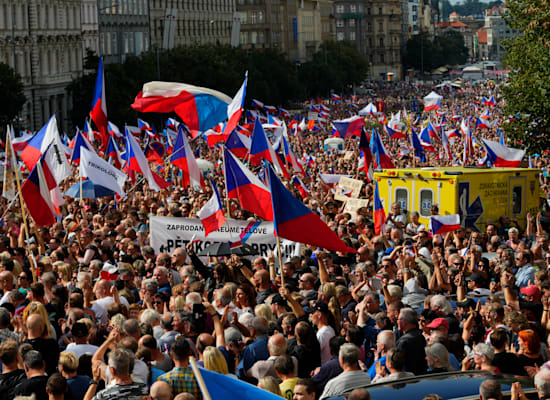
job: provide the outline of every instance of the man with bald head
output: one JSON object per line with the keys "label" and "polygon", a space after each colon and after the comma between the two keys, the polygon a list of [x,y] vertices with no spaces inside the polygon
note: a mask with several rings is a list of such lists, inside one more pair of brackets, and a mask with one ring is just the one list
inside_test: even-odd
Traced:
{"label": "man with bald head", "polygon": [[[282,334],[278,333],[271,336],[268,341],[269,358],[266,360],[262,360],[255,362],[253,366],[247,371],[247,375],[258,380],[267,376],[271,376],[279,380],[274,367],[275,360],[280,356],[286,354],[287,350],[287,340]],[[292,357],[295,372],[297,375],[297,366],[298,360],[294,357]]]}
{"label": "man with bald head", "polygon": [[150,395],[152,399],[159,400],[172,400],[172,393],[170,385],[163,381],[158,381],[154,383],[153,384],[150,389]]}
{"label": "man with bald head", "polygon": [[26,324],[28,332],[28,339],[22,343],[30,343],[33,349],[41,353],[46,363],[46,372],[50,375],[56,372],[59,356],[59,351],[57,343],[53,338],[45,338],[43,337],[46,330],[46,323],[50,323],[48,321],[44,321],[41,315],[37,314],[30,314],[27,319]]}
{"label": "man with bald head", "polygon": [[298,284],[299,284],[300,293],[304,298],[304,305],[309,305],[309,301],[316,301],[318,292],[315,289],[315,283],[316,277],[311,273],[305,273],[300,276]]}
{"label": "man with bald head", "polygon": [[271,288],[270,276],[268,270],[259,270],[254,273],[253,277],[253,281],[257,292],[256,299],[256,304],[263,304],[268,297],[276,292]]}
{"label": "man with bald head", "polygon": [[[94,289],[94,293],[96,297],[96,301],[92,304],[92,310],[96,316],[99,321],[104,324],[108,323],[108,317],[107,310],[110,304],[111,304],[115,301],[111,294],[113,287],[110,281],[105,280],[101,280],[96,283]],[[129,304],[125,297],[119,295],[119,302],[124,305],[129,309]]]}

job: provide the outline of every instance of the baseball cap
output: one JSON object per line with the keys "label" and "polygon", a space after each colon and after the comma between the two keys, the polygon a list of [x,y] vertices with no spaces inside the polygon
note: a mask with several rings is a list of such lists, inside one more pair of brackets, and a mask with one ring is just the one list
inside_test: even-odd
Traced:
{"label": "baseball cap", "polygon": [[540,300],[541,293],[539,288],[535,285],[531,285],[526,287],[522,287],[520,290],[521,293],[525,295],[532,296],[536,301]]}
{"label": "baseball cap", "polygon": [[475,272],[473,273],[467,277],[466,276],[466,281],[472,281],[478,283],[484,282],[482,277],[479,273]]}
{"label": "baseball cap", "polygon": [[321,301],[318,301],[315,305],[312,312],[319,311],[325,314],[329,313],[328,305],[325,303]]}
{"label": "baseball cap", "polygon": [[456,306],[459,307],[471,307],[471,308],[475,307],[476,304],[474,300],[470,298],[466,298],[465,300],[458,302],[456,302]]}
{"label": "baseball cap", "polygon": [[443,326],[447,329],[449,329],[449,325],[446,319],[444,318],[435,318],[427,327],[431,329],[436,329],[442,326]]}
{"label": "baseball cap", "polygon": [[285,306],[287,305],[287,301],[279,294],[275,294],[272,298],[270,303],[275,304]]}

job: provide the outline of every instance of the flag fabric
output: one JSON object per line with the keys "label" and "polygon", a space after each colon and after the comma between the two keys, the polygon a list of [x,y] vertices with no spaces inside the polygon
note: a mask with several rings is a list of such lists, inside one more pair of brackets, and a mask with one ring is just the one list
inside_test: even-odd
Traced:
{"label": "flag fabric", "polygon": [[430,137],[440,141],[440,139],[436,129],[432,124],[430,120],[428,123],[427,130]]}
{"label": "flag fabric", "polygon": [[495,106],[496,104],[494,97],[494,95],[493,95],[488,99],[485,97],[483,97],[482,102],[487,106]]}
{"label": "flag fabric", "polygon": [[335,251],[348,252],[357,252],[349,247],[314,213],[300,201],[293,196],[278,178],[271,167],[268,167],[268,172],[273,210],[273,218],[275,233],[277,236],[297,242],[308,244]]}
{"label": "flag fabric", "polygon": [[[86,118],[84,123],[83,130],[83,132],[82,130],[84,136],[90,143],[94,143],[96,138],[95,137],[96,131],[95,133],[88,119]],[[101,137],[97,138],[101,141]]]}
{"label": "flag fabric", "polygon": [[525,155],[525,150],[511,148],[500,144],[500,143],[484,139],[481,139],[486,148],[488,160],[496,167],[519,167],[520,163]]}
{"label": "flag fabric", "polygon": [[420,134],[419,137],[422,147],[428,151],[434,152],[436,151],[434,146],[433,145],[431,140],[431,136],[429,135],[428,128],[426,127],[422,129]]}
{"label": "flag fabric", "polygon": [[50,191],[55,185],[51,178],[47,181],[43,168],[43,160],[39,158],[30,174],[21,187],[21,192],[29,213],[34,220],[37,226],[53,225],[56,222],[55,217],[56,212],[53,205]]}
{"label": "flag fabric", "polygon": [[418,158],[420,162],[425,162],[426,160],[426,156],[425,151],[417,134],[414,129],[411,129],[411,143],[414,151],[414,155]]}
{"label": "flag fabric", "polygon": [[124,154],[125,166],[125,171],[129,173],[133,171],[142,173],[148,183],[150,188],[155,191],[159,191],[163,188],[170,186],[171,185],[152,171],[143,152],[136,139],[127,129],[125,129],[126,143],[126,150]]}
{"label": "flag fabric", "polygon": [[377,130],[373,128],[371,136],[370,148],[373,155],[374,163],[376,168],[388,169],[389,168],[396,168],[392,161],[390,157],[387,153]]}
{"label": "flag fabric", "polygon": [[253,108],[257,108],[263,110],[264,108],[264,103],[258,100],[254,99],[252,99],[252,106]]}
{"label": "flag fabric", "polygon": [[110,135],[114,135],[115,136],[118,138],[122,138],[123,136],[123,135],[118,127],[118,126],[111,122],[108,122],[108,131]]}
{"label": "flag fabric", "polygon": [[380,198],[378,182],[375,183],[374,198],[373,214],[375,229],[375,234],[380,235],[383,231],[383,227],[385,223],[385,212]]}
{"label": "flag fabric", "polygon": [[113,136],[109,136],[109,142],[106,149],[105,154],[109,157],[108,162],[114,165],[116,169],[120,169],[122,165],[122,160],[119,149]]}
{"label": "flag fabric", "polygon": [[12,144],[14,151],[18,154],[22,152],[27,145],[28,141],[32,139],[33,135],[29,133],[24,133],[20,136],[16,138],[14,137],[13,136],[13,129],[12,131]]}
{"label": "flag fabric", "polygon": [[474,150],[472,136],[471,131],[469,127],[469,122],[465,119],[464,118],[461,122],[460,129],[464,137],[463,163],[465,164],[469,155],[473,155],[474,154]]}
{"label": "flag fabric", "polygon": [[181,127],[180,127],[174,148],[174,150],[170,157],[170,162],[183,171],[182,180],[182,187],[186,188],[190,185],[194,187],[204,186],[204,179],[194,156],[188,140]]}
{"label": "flag fabric", "polygon": [[164,161],[163,157],[165,150],[163,144],[157,141],[151,141],[147,140],[144,150],[145,155],[147,160],[152,162],[162,167],[164,165]]}
{"label": "flag fabric", "polygon": [[322,181],[327,185],[331,187],[333,187],[337,184],[339,183],[341,177],[347,177],[351,179],[352,175],[330,174],[326,174],[322,173],[319,175]]}
{"label": "flag fabric", "polygon": [[224,147],[224,171],[226,186],[227,197],[230,198],[238,199],[242,208],[255,214],[269,221],[273,220],[273,211],[271,203],[271,196],[267,187],[251,172],[230,152]]}
{"label": "flag fabric", "polygon": [[74,145],[70,161],[78,165],[80,163],[81,149],[84,148],[88,149],[90,151],[95,153],[93,147],[83,135],[80,131],[78,131],[74,141]]}
{"label": "flag fabric", "polygon": [[205,230],[205,236],[207,236],[212,232],[216,231],[221,228],[224,224],[226,220],[223,212],[223,208],[221,203],[219,194],[216,185],[212,180],[213,195],[212,196],[199,211],[197,214]]}
{"label": "flag fabric", "polygon": [[248,136],[240,133],[236,130],[233,130],[229,135],[226,141],[226,148],[230,151],[236,156],[244,159],[248,154],[250,150],[251,140]]}
{"label": "flag fabric", "polygon": [[133,109],[140,112],[151,112],[164,113],[175,112],[183,121],[188,127],[194,136],[214,126],[227,118],[227,109],[232,100],[226,95],[220,92],[210,89],[182,83],[163,82],[155,81],[144,84],[142,91],[137,95],[132,106]]}
{"label": "flag fabric", "polygon": [[248,70],[245,74],[244,82],[235,96],[232,100],[227,109],[227,116],[228,120],[223,131],[224,135],[229,135],[237,126],[241,117],[244,106],[247,84],[248,74]]}
{"label": "flag fabric", "polygon": [[292,168],[295,172],[305,175],[305,172],[301,165],[298,161],[290,146],[290,145],[284,135],[283,134],[282,139],[283,147],[285,158],[287,162]]}
{"label": "flag fabric", "polygon": [[452,161],[453,159],[447,135],[444,131],[442,131],[441,136],[441,140],[443,148],[448,160]]}
{"label": "flag fabric", "polygon": [[17,179],[15,171],[18,166],[14,150],[12,145],[13,129],[8,126],[7,130],[6,139],[5,156],[4,165],[3,184],[2,197],[3,197],[11,201],[15,199],[17,195],[17,186],[16,179]]}
{"label": "flag fabric", "polygon": [[340,95],[332,93],[331,97],[334,103],[340,103],[342,99]]}
{"label": "flag fabric", "polygon": [[63,146],[57,127],[57,122],[54,114],[39,132],[34,135],[27,143],[20,156],[29,171],[32,171],[35,165],[51,143],[54,143],[60,150]]}
{"label": "flag fabric", "polygon": [[96,185],[102,186],[115,192],[120,196],[124,196],[125,194],[123,187],[128,176],[113,166],[93,152],[83,147],[81,151],[81,155],[80,172],[82,176],[88,179]]}
{"label": "flag fabric", "polygon": [[460,218],[459,214],[452,214],[450,215],[432,215],[430,219],[430,224],[433,235],[439,235],[458,230],[461,227],[460,222]]}
{"label": "flag fabric", "polygon": [[138,128],[142,131],[152,131],[152,129],[149,123],[139,118],[137,119],[138,123]]}
{"label": "flag fabric", "polygon": [[359,116],[354,116],[341,120],[334,120],[333,125],[342,137],[346,138],[353,135],[359,137],[362,129],[365,124],[365,122],[363,118]]}
{"label": "flag fabric", "polygon": [[476,121],[476,128],[489,129],[490,125],[489,121],[485,119],[477,118]]}
{"label": "flag fabric", "polygon": [[425,111],[429,111],[436,110],[440,108],[440,103],[442,98],[443,97],[438,94],[433,91],[425,97],[424,98],[424,107]]}
{"label": "flag fabric", "polygon": [[208,129],[207,131],[203,133],[203,136],[206,140],[209,148],[213,148],[217,143],[223,142],[227,140],[228,134],[222,133],[217,131],[213,129]]}
{"label": "flag fabric", "polygon": [[450,130],[445,132],[448,138],[456,137],[460,138],[461,136],[460,131],[457,129],[452,129]]}
{"label": "flag fabric", "polygon": [[254,129],[252,135],[250,150],[250,162],[254,165],[259,165],[263,159],[270,161],[278,173],[288,178],[291,177],[277,155],[268,139],[260,122],[255,120]]}
{"label": "flag fabric", "polygon": [[290,112],[288,110],[281,108],[279,108],[279,114],[284,117],[290,117]]}
{"label": "flag fabric", "polygon": [[310,193],[310,191],[308,188],[301,179],[297,176],[293,176],[292,180],[291,181],[292,185],[299,191],[302,197],[303,198],[307,197]]}
{"label": "flag fabric", "polygon": [[499,134],[499,142],[501,145],[505,145],[505,141],[504,130],[502,128],[498,128],[497,130],[497,134]]}
{"label": "flag fabric", "polygon": [[243,381],[236,379],[232,377],[207,370],[199,367],[200,372],[202,376],[211,399],[240,400],[281,400],[281,397]]}
{"label": "flag fabric", "polygon": [[372,163],[373,157],[369,143],[368,133],[363,129],[360,134],[359,149],[361,151],[363,151],[365,159],[366,166],[369,168]]}
{"label": "flag fabric", "polygon": [[276,114],[277,110],[276,106],[264,105],[264,110],[268,115],[271,114]]}
{"label": "flag fabric", "polygon": [[405,138],[407,137],[404,133],[398,130],[393,129],[388,125],[384,126],[384,127],[390,138],[391,139],[393,140]]}
{"label": "flag fabric", "polygon": [[90,115],[100,132],[102,143],[101,149],[103,150],[107,147],[108,131],[108,126],[107,109],[105,85],[103,62],[102,56],[99,60],[98,72],[95,85],[94,94],[92,102],[92,108]]}

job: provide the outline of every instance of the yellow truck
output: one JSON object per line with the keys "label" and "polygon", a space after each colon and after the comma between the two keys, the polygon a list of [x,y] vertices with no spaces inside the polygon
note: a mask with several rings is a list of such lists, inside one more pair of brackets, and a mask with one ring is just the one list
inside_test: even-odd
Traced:
{"label": "yellow truck", "polygon": [[536,169],[520,168],[481,168],[459,167],[427,167],[423,168],[389,169],[375,172],[374,177],[379,187],[379,193],[387,216],[393,202],[398,202],[406,212],[417,211],[420,215],[420,221],[428,227],[432,204],[438,204],[441,214],[460,214],[462,227],[469,227],[484,231],[487,220],[498,222],[499,218],[504,215],[517,219],[521,226],[525,228],[527,212],[535,216],[539,209],[540,188],[539,179],[540,171]]}

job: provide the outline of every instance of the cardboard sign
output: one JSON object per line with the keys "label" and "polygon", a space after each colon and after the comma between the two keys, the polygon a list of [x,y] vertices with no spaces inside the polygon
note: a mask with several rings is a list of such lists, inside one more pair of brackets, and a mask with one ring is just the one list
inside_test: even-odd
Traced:
{"label": "cardboard sign", "polygon": [[346,201],[350,198],[358,198],[362,187],[364,183],[360,180],[349,178],[343,176],[340,179],[338,184],[335,189],[336,192],[334,198],[340,201]]}

